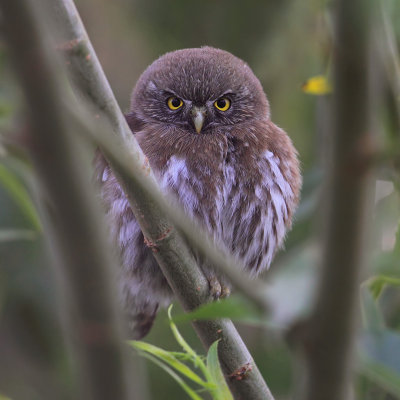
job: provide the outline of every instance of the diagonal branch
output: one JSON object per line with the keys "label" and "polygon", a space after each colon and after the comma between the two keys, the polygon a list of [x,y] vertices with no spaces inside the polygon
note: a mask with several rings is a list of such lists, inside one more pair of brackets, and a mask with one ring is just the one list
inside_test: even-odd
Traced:
{"label": "diagonal branch", "polygon": [[[97,132],[99,128],[99,117],[105,117],[106,121],[101,120],[101,124],[106,124],[111,130],[102,129],[106,134],[94,140],[104,144],[103,151],[107,153],[107,148],[117,147],[118,158],[114,157],[108,152],[109,161],[116,175],[125,173],[121,169],[119,160],[124,154],[128,165],[131,165],[131,173],[124,179],[120,179],[122,186],[130,199],[146,196],[141,202],[140,208],[146,207],[146,202],[150,202],[145,214],[146,218],[140,216],[144,213],[139,213],[136,217],[144,230],[143,224],[154,231],[145,235],[153,241],[163,235],[170,225],[165,219],[166,215],[182,233],[191,246],[207,257],[215,268],[219,269],[227,275],[234,286],[245,293],[257,305],[262,309],[267,309],[267,302],[263,285],[259,282],[250,279],[247,274],[240,272],[243,270],[231,256],[216,248],[209,236],[198,226],[194,227],[194,222],[179,210],[168,206],[164,200],[164,196],[160,191],[150,168],[146,157],[132,134],[116,101],[72,0],[42,0],[52,8],[61,43],[56,46],[63,53],[76,92],[87,100],[90,112],[83,115],[76,112],[76,108],[72,108],[69,103],[65,105],[76,118],[89,127],[88,131]],[[137,207],[132,205],[133,210]]]}
{"label": "diagonal branch", "polygon": [[[72,1],[68,0],[51,1],[58,22],[57,26],[62,33],[63,43],[57,47],[65,51],[72,78],[75,83],[99,111],[99,115],[105,115],[111,125],[115,134],[113,140],[126,151],[130,151],[129,158],[132,173],[128,177],[106,148],[102,149],[129,198],[131,207],[146,237],[152,242],[157,244],[157,251],[154,255],[173,290],[186,310],[191,310],[210,299],[208,283],[196,264],[191,252],[179,233],[166,218],[164,212],[166,208],[158,207],[163,203],[152,174],[148,167],[147,161],[125,121],[112,93]],[[221,339],[219,350],[220,361],[227,376],[250,362],[253,367],[244,380],[229,380],[230,387],[236,398],[272,399],[270,392],[245,345],[231,322],[224,320],[197,322],[194,326],[203,343],[207,348],[217,339]],[[205,238],[205,233],[200,241],[198,232],[193,232],[193,222],[179,225],[190,243],[201,249],[216,266],[228,271],[236,286],[248,285],[246,289],[259,304],[264,306],[265,299],[261,292],[255,290],[255,283],[251,282],[251,291],[249,279],[231,266],[232,258],[225,259]],[[176,216],[174,222],[187,219]]]}

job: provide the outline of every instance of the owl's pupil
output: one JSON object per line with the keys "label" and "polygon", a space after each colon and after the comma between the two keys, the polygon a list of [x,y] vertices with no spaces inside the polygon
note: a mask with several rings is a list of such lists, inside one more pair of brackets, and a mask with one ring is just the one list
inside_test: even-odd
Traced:
{"label": "owl's pupil", "polygon": [[179,107],[181,103],[181,101],[177,98],[176,97],[172,99],[171,103],[173,107]]}
{"label": "owl's pupil", "polygon": [[217,106],[220,108],[224,108],[226,105],[226,100],[224,99],[219,99],[217,102]]}

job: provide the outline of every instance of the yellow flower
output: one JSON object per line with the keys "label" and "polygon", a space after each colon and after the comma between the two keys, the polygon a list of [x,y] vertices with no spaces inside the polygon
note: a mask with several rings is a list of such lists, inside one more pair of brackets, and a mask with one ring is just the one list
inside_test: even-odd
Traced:
{"label": "yellow flower", "polygon": [[310,78],[303,84],[301,88],[302,88],[303,92],[313,95],[324,95],[328,94],[332,92],[332,86],[331,84],[326,77],[326,76],[321,75],[317,75]]}

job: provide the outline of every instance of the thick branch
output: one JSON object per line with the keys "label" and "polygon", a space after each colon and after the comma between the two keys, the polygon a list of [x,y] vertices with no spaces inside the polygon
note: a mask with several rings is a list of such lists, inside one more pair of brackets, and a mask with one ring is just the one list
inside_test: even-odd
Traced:
{"label": "thick branch", "polygon": [[[146,159],[124,120],[81,22],[71,0],[52,1],[55,13],[58,17],[58,25],[63,32],[63,43],[58,47],[66,50],[68,63],[72,77],[78,87],[86,93],[94,104],[107,116],[119,141],[123,143],[122,148],[130,151],[131,177],[127,175],[105,147],[103,150],[114,172],[119,179],[128,197],[133,211],[147,239],[156,245],[154,255],[173,290],[186,310],[191,310],[209,299],[208,283],[197,266],[191,252],[178,232],[165,217],[164,208],[160,208],[162,196],[157,192],[154,178],[150,170]],[[225,372],[228,375],[250,362],[253,368],[248,374],[245,380],[227,380],[236,398],[273,399],[252,358],[233,325],[230,321],[198,322],[195,327],[206,348],[217,338],[221,338],[219,356]],[[201,241],[201,249],[216,266],[227,270],[237,286],[246,286],[242,283],[250,281],[231,266],[219,252],[204,239],[199,240],[199,234],[194,232],[193,223],[179,224],[191,244],[198,246]],[[254,296],[254,282],[252,282],[253,298],[257,299],[258,304],[264,305],[265,301],[259,292]],[[177,219],[187,220],[176,216],[175,223]],[[154,189],[149,191],[149,187]]]}
{"label": "thick branch", "polygon": [[58,281],[67,321],[69,334],[72,341],[77,367],[76,375],[79,381],[79,398],[92,399],[128,399],[125,383],[126,364],[121,345],[114,303],[111,291],[108,267],[113,263],[107,250],[106,239],[100,235],[102,231],[92,197],[87,189],[90,185],[88,177],[82,172],[85,168],[63,118],[62,107],[60,101],[62,94],[57,85],[55,71],[46,52],[42,33],[38,30],[39,22],[33,15],[28,0],[0,0],[7,41],[28,105],[31,132],[29,145],[35,168],[42,185],[42,194],[46,201],[45,228],[61,277]]}
{"label": "thick branch", "polygon": [[368,210],[373,140],[369,132],[368,67],[368,17],[370,4],[360,1],[337,0],[335,64],[335,81],[333,127],[333,152],[328,169],[328,190],[326,194],[326,219],[323,252],[322,272],[313,313],[304,330],[303,342],[307,363],[308,375],[303,399],[312,400],[345,400],[350,398],[350,384],[351,380],[356,327],[358,320],[358,297],[360,274],[362,270],[366,225]]}

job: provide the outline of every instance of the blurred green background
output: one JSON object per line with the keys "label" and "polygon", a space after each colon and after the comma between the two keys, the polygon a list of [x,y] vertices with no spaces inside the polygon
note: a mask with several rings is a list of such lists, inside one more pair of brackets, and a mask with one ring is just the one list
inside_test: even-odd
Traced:
{"label": "blurred green background", "polygon": [[[326,155],[329,95],[315,96],[305,93],[301,87],[310,77],[329,74],[332,51],[332,2],[314,0],[250,1],[228,0],[177,1],[133,0],[76,0],[77,6],[102,65],[123,111],[128,111],[131,89],[146,66],[163,53],[180,48],[210,45],[227,50],[247,61],[262,83],[270,102],[272,120],[289,134],[299,152],[304,180],[302,199],[293,228],[287,239],[286,246],[263,277],[271,286],[272,315],[276,322],[289,322],[308,311],[315,279],[320,248],[319,235],[318,203]],[[0,144],[0,314],[3,338],[8,338],[11,351],[28,355],[40,380],[51,376],[63,387],[68,387],[71,378],[68,367],[70,362],[63,344],[55,292],[54,276],[37,218],[36,201],[39,195],[30,164],[20,154],[7,151]],[[375,376],[362,360],[357,362],[358,375],[354,386],[357,399],[400,399],[400,291],[395,279],[391,285],[387,285],[370,310],[385,321],[385,334],[390,331],[395,336],[381,343],[380,352],[376,345],[360,334],[360,351],[389,369],[392,377],[391,385]],[[379,166],[377,179],[370,251],[367,256],[368,268],[365,278],[383,275],[400,279],[400,258],[395,246],[400,213],[398,164],[389,163]],[[298,376],[292,371],[299,368],[282,334],[239,324],[240,331],[277,400],[288,399]],[[14,78],[5,46],[0,41],[0,126],[2,134],[23,135],[24,122],[20,91]],[[378,141],[383,150],[399,152],[399,116],[396,112],[400,98],[387,90],[384,86],[384,95],[379,110],[379,121],[376,126]],[[178,386],[163,370],[145,361],[148,386],[152,399],[177,399],[186,397]],[[166,313],[162,312],[146,340],[168,350],[179,350],[167,325]],[[385,2],[397,43],[400,39],[400,6],[397,0]],[[184,336],[200,352],[204,352],[189,324],[179,326]],[[32,399],[41,398],[37,388],[26,385]],[[10,368],[20,368],[22,361],[17,357],[11,357],[14,363]],[[0,372],[8,367],[3,365]]]}

